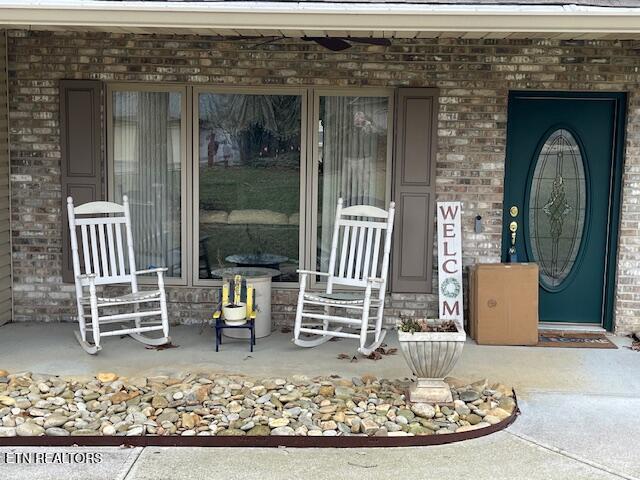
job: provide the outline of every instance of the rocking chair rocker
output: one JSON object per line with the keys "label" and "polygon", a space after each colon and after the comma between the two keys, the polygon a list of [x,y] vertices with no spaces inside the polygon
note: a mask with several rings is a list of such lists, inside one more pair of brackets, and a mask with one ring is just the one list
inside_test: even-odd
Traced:
{"label": "rocking chair rocker", "polygon": [[[170,342],[168,317],[163,275],[167,268],[153,268],[140,271],[136,269],[129,206],[127,196],[123,196],[123,205],[101,201],[87,203],[74,208],[72,197],[68,197],[67,202],[79,328],[75,333],[80,345],[88,354],[95,354],[101,349],[100,338],[108,336],[128,335],[143,344],[159,346]],[[126,284],[130,284],[130,293],[114,296],[97,295],[96,287],[102,285]],[[157,290],[138,291],[137,275],[157,273]],[[135,327],[103,331],[102,325],[134,320]],[[124,313],[103,315],[99,313],[101,309],[117,306],[132,306],[131,311]],[[81,268],[77,230],[81,233],[84,274]],[[146,337],[146,332],[162,331],[162,337],[156,338]],[[93,343],[87,342],[87,331],[91,331]],[[87,309],[91,320],[91,326],[86,326]],[[124,225],[124,241],[121,233]]]}
{"label": "rocking chair rocker", "polygon": [[[391,201],[388,212],[375,206],[357,205],[344,208],[340,197],[337,207],[328,268],[328,272],[300,270],[300,286],[294,330],[294,344],[303,347],[315,347],[335,337],[360,339],[359,353],[369,355],[382,344],[387,330],[382,328],[384,304],[393,226],[395,204]],[[326,277],[325,293],[314,293],[306,291],[308,275]],[[356,291],[333,293],[334,285],[353,287]],[[373,326],[369,324],[371,308],[376,310]],[[342,332],[344,326],[356,328],[358,333]],[[338,244],[341,237],[341,244],[339,264],[337,262]],[[367,337],[370,333],[374,335],[372,342],[367,345]],[[317,336],[313,339],[302,338],[301,334]],[[348,316],[349,311],[360,312],[358,318],[353,314]],[[303,319],[310,319],[315,322],[303,323]],[[305,310],[305,306],[313,306],[314,310]],[[336,308],[345,313],[335,314]],[[384,242],[381,250],[381,241],[384,236]],[[320,306],[325,312],[318,311]],[[332,324],[337,324],[332,330]]]}

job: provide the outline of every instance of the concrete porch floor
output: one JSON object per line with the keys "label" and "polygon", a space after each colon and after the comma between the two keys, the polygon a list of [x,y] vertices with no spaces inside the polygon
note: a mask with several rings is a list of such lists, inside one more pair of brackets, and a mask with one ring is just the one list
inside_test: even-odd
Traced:
{"label": "concrete porch floor", "polygon": [[[611,337],[621,348],[617,350],[479,346],[470,340],[453,375],[470,380],[486,378],[515,386],[523,414],[509,429],[487,437],[446,446],[414,448],[337,450],[331,449],[246,449],[166,448],[153,447],[129,449],[109,448],[90,448],[104,453],[101,465],[48,466],[3,464],[0,457],[0,478],[5,479],[175,479],[187,478],[268,479],[312,477],[320,479],[350,478],[363,475],[376,479],[400,475],[421,478],[458,478],[561,479],[640,478],[640,460],[636,447],[640,430],[640,377],[636,374],[640,363],[640,353],[623,348],[631,343],[627,338]],[[140,376],[192,371],[237,373],[255,376],[283,376],[300,373],[312,376],[334,374],[349,378],[366,373],[389,378],[406,377],[409,372],[400,353],[374,361],[359,356],[357,362],[337,359],[339,353],[355,353],[355,341],[343,340],[328,343],[314,349],[300,349],[290,342],[291,334],[275,333],[258,341],[255,351],[250,353],[246,341],[228,339],[219,353],[214,352],[213,330],[190,326],[172,327],[173,343],[180,347],[161,351],[148,350],[131,339],[106,338],[101,353],[92,357],[82,351],[73,338],[74,324],[7,324],[0,328],[0,368],[15,372],[24,370],[61,375],[92,376],[99,371],[113,371],[122,376]],[[393,333],[386,338],[389,346],[398,346]]]}

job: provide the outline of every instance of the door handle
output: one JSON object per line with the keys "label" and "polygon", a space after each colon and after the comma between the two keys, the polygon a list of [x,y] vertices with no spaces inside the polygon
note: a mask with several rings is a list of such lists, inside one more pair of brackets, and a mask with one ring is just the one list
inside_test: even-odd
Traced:
{"label": "door handle", "polygon": [[509,210],[510,215],[513,220],[509,224],[509,228],[511,240],[511,245],[508,251],[508,260],[510,263],[514,263],[518,261],[516,246],[517,233],[518,227],[518,222],[514,219],[518,216],[519,210],[517,206],[512,205]]}
{"label": "door handle", "polygon": [[515,250],[516,237],[518,228],[518,225],[516,221],[512,221],[509,225],[509,229],[511,233],[511,244],[513,249]]}

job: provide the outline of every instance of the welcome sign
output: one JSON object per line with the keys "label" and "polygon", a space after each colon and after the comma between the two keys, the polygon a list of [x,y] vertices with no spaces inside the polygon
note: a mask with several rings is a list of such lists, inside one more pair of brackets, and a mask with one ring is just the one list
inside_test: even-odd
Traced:
{"label": "welcome sign", "polygon": [[463,326],[462,257],[461,226],[461,202],[437,202],[438,268],[439,318],[456,320],[459,324]]}

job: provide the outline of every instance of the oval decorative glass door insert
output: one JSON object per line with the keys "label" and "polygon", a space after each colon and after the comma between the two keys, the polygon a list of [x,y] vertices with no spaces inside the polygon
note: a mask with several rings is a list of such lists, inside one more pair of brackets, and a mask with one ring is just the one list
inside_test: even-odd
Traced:
{"label": "oval decorative glass door insert", "polygon": [[563,283],[570,273],[576,261],[583,238],[587,197],[584,160],[580,147],[573,134],[566,129],[560,128],[551,133],[544,143],[537,158],[532,178],[529,199],[529,238],[533,260],[539,264],[541,285],[545,288],[552,291],[561,289]]}

